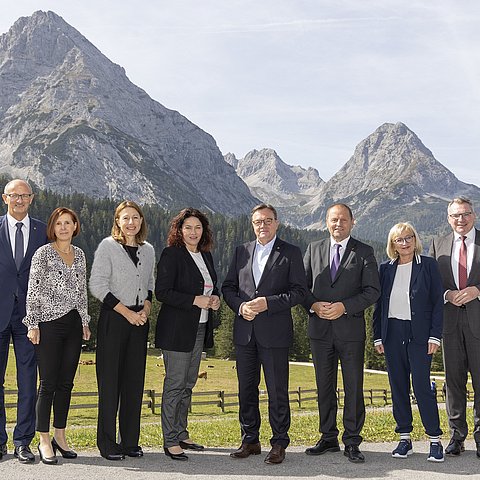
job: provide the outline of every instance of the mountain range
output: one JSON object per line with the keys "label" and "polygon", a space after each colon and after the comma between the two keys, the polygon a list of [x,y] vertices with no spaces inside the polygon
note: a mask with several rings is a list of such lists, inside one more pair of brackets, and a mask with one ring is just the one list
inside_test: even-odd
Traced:
{"label": "mountain range", "polygon": [[[433,154],[405,124],[399,122],[382,124],[370,135],[358,144],[352,156],[337,173],[326,182],[322,181],[316,170],[286,165],[274,150],[268,149],[250,151],[243,159],[237,159],[230,153],[224,157],[248,185],[253,194],[265,201],[271,201],[279,206],[285,220],[298,228],[324,229],[326,209],[332,203],[341,202],[350,205],[356,218],[355,233],[363,239],[384,239],[390,227],[401,221],[410,221],[428,238],[433,234],[448,231],[446,219],[446,207],[451,198],[462,195],[470,198],[480,206],[480,190],[477,186],[462,182],[435,158]],[[305,182],[306,176],[311,182]]]}
{"label": "mountain range", "polygon": [[261,200],[277,206],[282,221],[302,229],[325,229],[325,210],[332,202],[343,202],[351,205],[356,218],[355,235],[366,239],[383,240],[393,223],[409,220],[427,237],[446,230],[446,203],[455,196],[466,195],[480,205],[480,189],[476,186],[462,182],[438,161],[412,130],[400,122],[383,124],[357,145],[352,156],[332,178],[325,182],[316,169],[287,165],[275,150],[267,148],[252,150],[239,160],[233,153],[222,155],[213,137],[174,110],[167,109],[128,79],[123,68],[113,63],[82,35],[55,13],[38,11],[31,16],[18,19],[8,32],[0,36],[0,174],[28,179],[38,188],[65,194],[80,192],[94,198],[129,199],[173,210],[190,205],[213,212],[234,216],[246,213]]}

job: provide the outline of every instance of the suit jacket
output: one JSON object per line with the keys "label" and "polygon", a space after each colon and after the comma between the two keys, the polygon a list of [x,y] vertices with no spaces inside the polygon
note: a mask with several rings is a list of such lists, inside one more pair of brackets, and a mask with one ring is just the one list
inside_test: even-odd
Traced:
{"label": "suit jacket", "polygon": [[[257,342],[264,347],[290,347],[293,342],[293,326],[291,312],[292,307],[302,302],[306,293],[306,284],[301,253],[298,247],[284,241],[277,237],[258,285],[255,285],[252,268],[252,263],[255,249],[256,241],[249,242],[236,248],[228,273],[222,287],[222,293],[227,304],[236,314],[234,322],[234,343],[240,345],[248,345],[254,331]],[[263,296],[267,298],[268,310],[257,315],[253,321],[248,321],[239,315],[239,309],[242,303]]]}
{"label": "suit jacket", "polygon": [[[415,256],[413,260],[409,291],[411,316],[411,325],[413,340],[417,343],[426,344],[430,338],[440,340],[442,335],[443,317],[443,289],[441,277],[437,262],[431,258],[423,256]],[[381,263],[380,270],[381,296],[375,307],[373,318],[374,339],[381,339],[384,344],[388,333],[388,315],[391,293],[398,265],[398,260]]]}
{"label": "suit jacket", "polygon": [[[443,286],[444,292],[448,290],[457,290],[451,266],[451,255],[453,246],[454,236],[453,232],[445,236],[435,238],[432,243],[429,254],[437,259],[443,282]],[[480,231],[475,228],[475,237],[474,252],[471,270],[468,279],[467,286],[475,286],[480,290]],[[467,303],[465,309],[471,331],[476,338],[480,339],[480,302],[478,298]],[[445,335],[457,328],[458,318],[461,309],[448,302],[444,304],[444,313],[443,334]]]}
{"label": "suit jacket", "polygon": [[0,216],[0,327],[0,332],[4,330],[9,324],[14,306],[16,295],[18,300],[19,313],[22,317],[26,315],[26,297],[31,261],[33,255],[37,248],[47,243],[46,228],[45,223],[30,217],[30,224],[29,241],[25,256],[18,271],[15,262],[10,241],[7,216]]}
{"label": "suit jacket", "polygon": [[[158,316],[155,337],[156,347],[171,351],[189,352],[193,350],[195,342],[201,313],[201,309],[193,304],[195,296],[203,295],[204,289],[204,279],[194,260],[185,247],[170,246],[164,249],[157,266],[157,275],[155,287],[156,298],[162,303]],[[212,279],[214,287],[213,294],[219,295],[217,287],[217,277],[213,263],[211,252],[202,252],[202,256]],[[209,316],[204,346],[210,349],[213,345],[213,313],[209,308]]]}
{"label": "suit jacket", "polygon": [[[309,291],[305,300],[304,305],[310,315],[308,330],[309,337],[315,339],[331,339],[333,335],[337,338],[347,341],[361,341],[365,339],[365,333],[364,310],[378,299],[380,294],[380,287],[376,260],[371,247],[355,239],[350,237],[335,278],[331,281],[330,266],[330,238],[325,239],[311,243],[307,248],[304,258],[304,263]],[[344,304],[347,313],[341,317],[333,321],[322,319],[310,311],[311,306],[317,301],[340,302]]]}

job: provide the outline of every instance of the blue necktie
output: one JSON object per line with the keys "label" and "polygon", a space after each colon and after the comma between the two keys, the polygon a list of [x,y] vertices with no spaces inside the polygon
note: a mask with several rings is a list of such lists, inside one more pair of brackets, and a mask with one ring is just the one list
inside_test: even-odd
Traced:
{"label": "blue necktie", "polygon": [[339,244],[335,244],[336,251],[335,252],[332,260],[331,269],[330,267],[331,278],[332,282],[334,280],[338,270],[340,263],[340,249],[341,245]]}
{"label": "blue necktie", "polygon": [[15,234],[15,253],[14,257],[17,268],[18,271],[24,257],[24,238],[22,230],[23,224],[21,221],[16,223],[17,230]]}

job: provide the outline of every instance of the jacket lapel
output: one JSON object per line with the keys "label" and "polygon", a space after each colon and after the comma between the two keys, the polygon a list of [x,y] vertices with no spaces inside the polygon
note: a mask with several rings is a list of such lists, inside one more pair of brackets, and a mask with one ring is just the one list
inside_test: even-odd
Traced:
{"label": "jacket lapel", "polygon": [[480,269],[480,230],[475,229],[475,233],[474,250],[473,254],[472,265],[468,279],[467,285],[471,286],[472,285],[477,285],[480,281],[478,273]]}
{"label": "jacket lapel", "polygon": [[409,288],[410,288],[410,292],[414,291],[414,286],[417,278],[422,269],[422,265],[421,260],[417,262],[417,256],[416,254],[413,260],[411,276]]}
{"label": "jacket lapel", "polygon": [[277,237],[274,244],[269,256],[263,272],[258,285],[257,284],[257,288],[259,287],[264,279],[268,274],[271,269],[277,260],[280,254],[281,246],[284,243]]}
{"label": "jacket lapel", "polygon": [[[344,255],[343,255],[338,269],[335,277],[331,284],[334,284],[348,265],[349,265],[353,258],[355,253],[356,241],[352,238],[350,238],[346,246]],[[327,255],[327,260],[330,266],[330,256],[328,250]],[[330,248],[330,242],[327,242],[327,247]]]}

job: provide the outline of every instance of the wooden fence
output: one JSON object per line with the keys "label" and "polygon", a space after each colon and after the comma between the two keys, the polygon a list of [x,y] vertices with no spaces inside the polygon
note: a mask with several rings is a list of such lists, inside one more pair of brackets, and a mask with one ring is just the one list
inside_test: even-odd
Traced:
{"label": "wooden fence", "polygon": [[[193,392],[191,410],[195,407],[206,405],[212,405],[218,407],[224,412],[227,407],[238,406],[238,393],[229,393],[222,390],[216,391]],[[391,391],[384,389],[369,389],[364,391],[365,404],[370,405],[387,405],[391,404]],[[305,389],[299,387],[295,390],[289,391],[290,403],[296,403],[300,409],[307,402],[317,402],[317,389]],[[148,408],[155,414],[161,406],[160,400],[161,394],[152,389],[148,389],[144,391],[144,398],[142,405]],[[72,401],[70,409],[93,409],[97,408],[97,401],[79,404]],[[98,392],[72,392],[72,397],[98,398]],[[337,389],[337,399],[339,406],[343,406],[344,394],[344,389]],[[442,402],[446,401],[443,388],[436,389],[437,401]],[[260,403],[268,402],[268,398],[265,391],[260,391]],[[5,390],[5,395],[12,396],[17,394],[17,390]],[[473,392],[467,389],[467,401],[473,400]],[[18,404],[12,402],[4,404],[6,408],[15,408]],[[412,394],[412,402],[415,403],[415,399]]]}

